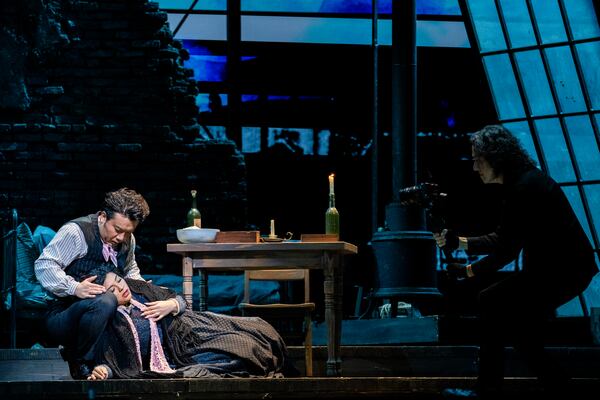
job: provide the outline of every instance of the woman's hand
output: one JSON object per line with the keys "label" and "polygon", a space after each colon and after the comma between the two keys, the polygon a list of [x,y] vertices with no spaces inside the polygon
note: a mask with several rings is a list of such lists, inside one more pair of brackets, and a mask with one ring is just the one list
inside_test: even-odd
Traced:
{"label": "woman's hand", "polygon": [[141,314],[146,318],[152,320],[156,322],[177,310],[177,305],[175,299],[169,299],[167,300],[157,301],[145,303],[147,307]]}
{"label": "woman's hand", "polygon": [[94,367],[94,368],[87,380],[104,380],[108,379],[108,374],[109,376],[108,370],[105,365],[101,365]]}

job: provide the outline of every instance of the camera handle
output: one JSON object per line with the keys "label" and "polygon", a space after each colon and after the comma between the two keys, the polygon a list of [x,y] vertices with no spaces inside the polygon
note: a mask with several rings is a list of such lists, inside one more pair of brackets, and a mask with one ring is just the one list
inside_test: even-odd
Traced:
{"label": "camera handle", "polygon": [[452,251],[445,246],[441,248],[441,249],[445,256],[445,262],[446,264],[451,263],[456,261],[452,254]]}
{"label": "camera handle", "polygon": [[[434,211],[433,207],[427,209],[428,216],[431,226],[431,230],[433,233],[440,234],[442,230],[443,230],[445,226],[445,222],[443,217],[440,217],[438,213]],[[452,250],[445,246],[441,248],[446,260],[441,260],[447,264],[451,263],[456,261],[452,254]]]}

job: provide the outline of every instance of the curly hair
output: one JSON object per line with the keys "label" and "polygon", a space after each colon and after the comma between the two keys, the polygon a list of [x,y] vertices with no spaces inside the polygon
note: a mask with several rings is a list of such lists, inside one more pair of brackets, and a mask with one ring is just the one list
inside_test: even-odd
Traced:
{"label": "curly hair", "polygon": [[500,125],[488,125],[479,131],[474,133],[471,138],[471,142],[475,155],[482,157],[486,160],[497,174],[502,174],[506,177],[513,177],[521,173],[530,169],[536,168],[536,164],[522,146],[519,140],[506,128]]}
{"label": "curly hair", "polygon": [[103,210],[106,214],[108,219],[111,219],[115,213],[121,214],[133,221],[136,221],[141,224],[150,213],[149,207],[145,199],[140,194],[133,190],[126,188],[121,188],[117,190],[107,193],[104,200]]}

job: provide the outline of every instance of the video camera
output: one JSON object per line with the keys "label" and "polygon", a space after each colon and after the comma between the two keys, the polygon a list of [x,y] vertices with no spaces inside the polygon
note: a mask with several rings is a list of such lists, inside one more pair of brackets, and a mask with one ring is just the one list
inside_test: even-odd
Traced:
{"label": "video camera", "polygon": [[[399,191],[399,201],[402,206],[416,206],[425,210],[427,214],[429,229],[434,233],[440,233],[446,226],[444,215],[444,211],[447,195],[446,193],[441,192],[438,185],[434,183],[422,183],[415,186],[404,188]],[[454,260],[450,249],[442,248],[447,262]]]}
{"label": "video camera", "polygon": [[404,188],[399,191],[399,200],[402,206],[407,206],[414,205],[427,210],[438,209],[444,205],[447,194],[440,192],[438,184],[433,183],[422,183],[415,186]]}

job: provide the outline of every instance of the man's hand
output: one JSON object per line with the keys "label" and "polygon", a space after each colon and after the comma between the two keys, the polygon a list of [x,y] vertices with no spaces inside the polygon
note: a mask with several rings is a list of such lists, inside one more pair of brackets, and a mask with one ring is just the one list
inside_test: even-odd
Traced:
{"label": "man's hand", "polygon": [[451,278],[458,279],[464,279],[468,277],[467,273],[467,269],[465,265],[458,263],[450,263],[446,265],[446,270]]}
{"label": "man's hand", "polygon": [[103,365],[101,365],[94,367],[94,368],[87,380],[106,380],[108,377],[108,372],[107,368]]}
{"label": "man's hand", "polygon": [[438,247],[448,249],[449,251],[453,251],[459,248],[459,239],[457,235],[451,230],[445,229],[440,233],[432,233]]}
{"label": "man's hand", "polygon": [[75,296],[82,299],[89,298],[93,298],[97,295],[107,292],[105,287],[101,285],[92,282],[98,277],[95,275],[87,278],[80,282],[77,286],[75,290]]}
{"label": "man's hand", "polygon": [[172,313],[177,310],[177,305],[175,299],[169,299],[167,300],[150,302],[146,303],[147,308],[142,312],[142,316],[148,319],[152,320],[156,322],[160,320],[164,317]]}

